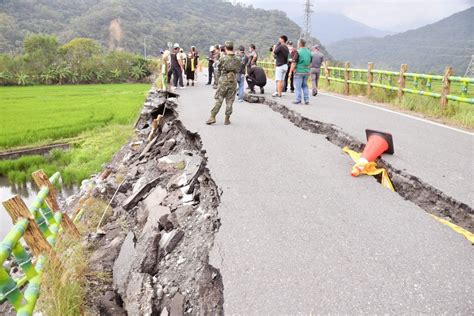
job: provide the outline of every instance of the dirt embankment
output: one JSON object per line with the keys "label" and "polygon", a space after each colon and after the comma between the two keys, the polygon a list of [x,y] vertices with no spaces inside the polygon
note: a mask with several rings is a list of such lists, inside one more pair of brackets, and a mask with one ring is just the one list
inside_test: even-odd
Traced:
{"label": "dirt embankment", "polygon": [[[82,184],[81,201],[91,199],[112,200],[110,214],[99,232],[88,235],[88,243],[91,249],[88,304],[93,314],[115,315],[222,314],[223,296],[223,287],[220,272],[209,264],[209,253],[213,245],[214,237],[220,226],[217,210],[219,202],[219,192],[206,167],[206,159],[199,136],[189,132],[177,118],[176,108],[177,100],[152,89],[138,121],[134,139],[120,150],[102,174]],[[159,115],[164,116],[152,140],[147,141],[153,120]]]}

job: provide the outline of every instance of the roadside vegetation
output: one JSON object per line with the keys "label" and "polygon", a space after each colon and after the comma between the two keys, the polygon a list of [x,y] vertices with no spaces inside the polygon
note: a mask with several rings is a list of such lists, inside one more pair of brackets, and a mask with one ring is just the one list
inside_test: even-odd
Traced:
{"label": "roadside vegetation", "polygon": [[[409,111],[420,113],[435,119],[439,119],[448,123],[470,129],[474,129],[474,105],[459,102],[449,101],[447,108],[443,110],[440,105],[439,99],[430,97],[407,94],[399,101],[396,91],[390,91],[379,88],[373,88],[371,95],[367,96],[366,87],[358,85],[350,85],[350,95],[359,96],[365,96],[370,100],[377,102],[389,104],[397,108]],[[325,79],[321,77],[320,82],[320,88],[327,91],[343,94],[343,83],[333,82],[328,86]],[[455,89],[462,89],[459,87],[452,87]]]}
{"label": "roadside vegetation", "polygon": [[88,38],[76,38],[61,46],[56,36],[36,34],[25,38],[23,44],[23,54],[16,55],[6,54],[0,54],[0,85],[18,85],[23,86],[37,84],[74,84],[139,82],[146,78],[153,72],[157,65],[152,61],[145,59],[141,56],[123,51],[103,51],[99,43],[95,40]]}

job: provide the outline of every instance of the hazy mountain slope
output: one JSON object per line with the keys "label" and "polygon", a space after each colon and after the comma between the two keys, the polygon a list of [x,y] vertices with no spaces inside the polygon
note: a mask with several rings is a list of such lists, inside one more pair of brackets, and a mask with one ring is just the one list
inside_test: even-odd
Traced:
{"label": "hazy mountain slope", "polygon": [[410,71],[431,72],[441,73],[447,64],[453,66],[457,74],[463,75],[466,68],[474,51],[474,7],[453,15],[438,22],[420,28],[395,35],[382,38],[375,38],[371,37],[360,39],[343,40],[329,45],[329,49],[335,58],[342,61],[349,61],[355,65],[366,66],[367,62],[372,61],[380,67],[399,69],[401,63],[408,63]]}
{"label": "hazy mountain slope", "polygon": [[268,48],[275,43],[281,34],[286,34],[293,39],[298,39],[301,29],[281,11],[269,11],[236,5],[219,0],[52,0],[0,0],[0,52],[18,51],[21,47],[22,38],[29,33],[40,33],[57,34],[63,43],[77,36],[96,38],[104,47],[124,49],[142,53],[144,36],[151,35],[147,40],[148,51],[155,54],[166,46],[167,42],[178,42],[184,47],[196,46],[202,51],[208,51],[209,45],[222,43],[226,40],[234,40],[236,45],[255,43],[261,52],[268,52]]}
{"label": "hazy mountain slope", "polygon": [[[312,14],[312,23],[311,34],[320,40],[323,44],[328,45],[337,41],[348,39],[372,36],[377,37],[381,37],[394,33],[373,28],[362,23],[354,20],[342,14],[326,12],[316,12]],[[300,17],[292,19],[301,26],[302,25],[303,17]]]}

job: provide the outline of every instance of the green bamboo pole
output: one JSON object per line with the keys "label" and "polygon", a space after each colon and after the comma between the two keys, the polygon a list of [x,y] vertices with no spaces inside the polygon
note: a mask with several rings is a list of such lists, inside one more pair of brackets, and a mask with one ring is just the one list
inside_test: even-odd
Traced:
{"label": "green bamboo pole", "polygon": [[25,232],[28,226],[28,220],[21,217],[14,226],[9,232],[4,239],[0,244],[0,265],[3,265],[10,255],[15,245],[21,238]]}
{"label": "green bamboo pole", "polygon": [[37,273],[32,263],[32,257],[26,252],[24,248],[21,244],[20,242],[17,242],[13,248],[12,251],[16,261],[28,279],[29,280],[30,280],[37,275]]}
{"label": "green bamboo pole", "polygon": [[46,256],[41,255],[38,259],[36,266],[36,270],[39,274],[30,281],[24,293],[24,298],[26,302],[17,312],[17,316],[32,316],[33,312],[40,293],[40,286],[42,278],[43,272],[44,267],[46,262]]}
{"label": "green bamboo pole", "polygon": [[49,188],[47,187],[42,187],[40,191],[37,195],[34,201],[30,207],[29,208],[30,212],[34,215],[35,219],[35,221],[39,227],[43,234],[47,239],[51,236],[51,232],[45,219],[42,215],[40,211],[41,206],[44,202],[49,193]]}
{"label": "green bamboo pole", "polygon": [[16,282],[12,279],[3,266],[0,266],[0,299],[6,298],[12,305],[17,311],[20,308],[23,301],[23,295],[19,289]]}
{"label": "green bamboo pole", "polygon": [[57,223],[53,215],[53,213],[49,207],[46,202],[43,201],[43,203],[40,209],[41,212],[43,216],[44,217],[46,218],[49,224],[50,225],[57,224]]}

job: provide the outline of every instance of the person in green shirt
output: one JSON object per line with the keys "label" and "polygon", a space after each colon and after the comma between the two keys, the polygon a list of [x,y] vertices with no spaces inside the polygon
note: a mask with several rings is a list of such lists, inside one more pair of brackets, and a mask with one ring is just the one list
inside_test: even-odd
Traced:
{"label": "person in green shirt", "polygon": [[307,82],[310,75],[310,68],[312,60],[312,55],[310,50],[306,46],[306,42],[304,39],[300,39],[298,45],[298,50],[292,64],[291,71],[294,72],[294,80],[296,99],[292,104],[301,104],[304,98],[305,104],[309,104],[309,97],[308,84]]}

